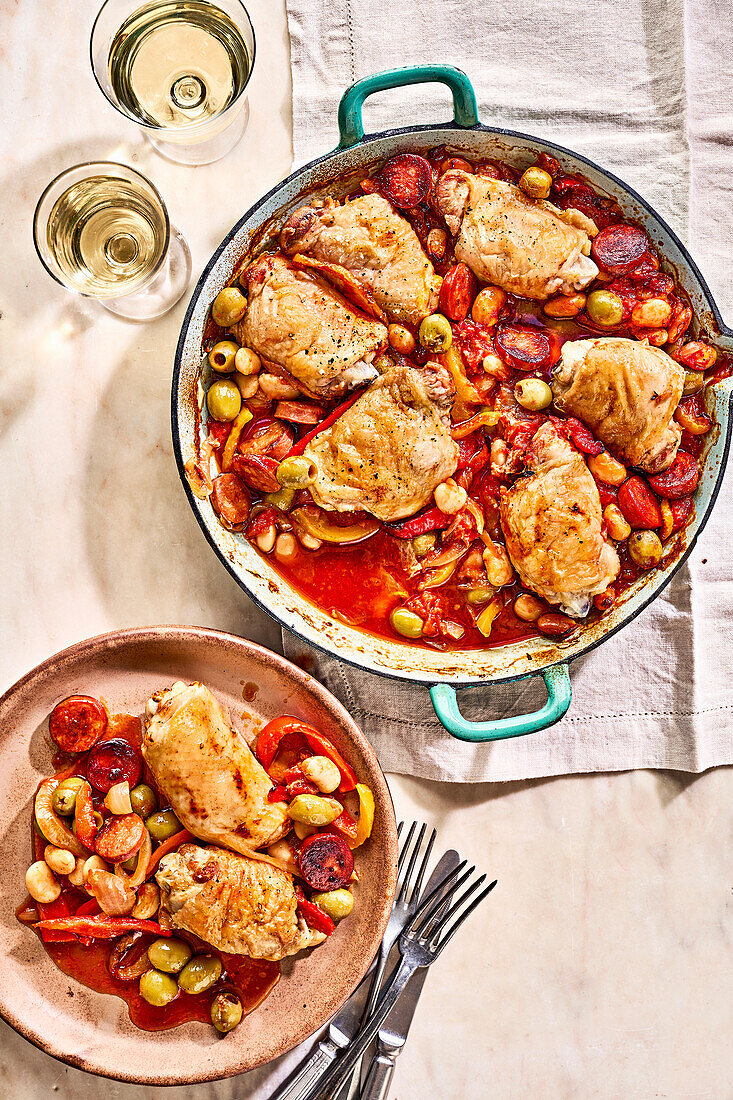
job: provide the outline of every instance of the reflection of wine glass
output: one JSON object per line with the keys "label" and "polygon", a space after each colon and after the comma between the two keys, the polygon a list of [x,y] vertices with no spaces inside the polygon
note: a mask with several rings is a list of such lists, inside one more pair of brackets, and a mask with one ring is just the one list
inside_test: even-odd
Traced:
{"label": "reflection of wine glass", "polygon": [[91,36],[91,59],[94,75],[104,95],[116,109],[139,124],[156,150],[169,159],[194,166],[214,162],[230,151],[243,135],[250,114],[245,92],[255,59],[255,36],[249,16],[240,0],[153,0],[141,6],[133,0],[106,0],[96,19]]}
{"label": "reflection of wine glass", "polygon": [[39,258],[52,276],[66,288],[97,299],[110,311],[129,320],[148,320],[162,315],[179,300],[187,288],[191,272],[191,258],[185,240],[170,223],[164,202],[155,187],[136,171],[113,161],[81,164],[65,171],[50,183],[39,200],[34,216],[34,239]]}

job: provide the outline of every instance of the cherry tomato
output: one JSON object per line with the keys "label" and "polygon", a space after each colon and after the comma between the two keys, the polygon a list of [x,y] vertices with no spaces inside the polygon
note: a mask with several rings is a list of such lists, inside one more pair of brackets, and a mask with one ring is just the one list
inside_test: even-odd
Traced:
{"label": "cherry tomato", "polygon": [[477,291],[477,283],[475,277],[469,267],[463,263],[459,263],[450,268],[445,276],[441,287],[439,299],[439,310],[451,320],[458,322],[463,321],[467,315]]}
{"label": "cherry tomato", "polygon": [[671,466],[662,473],[648,478],[649,483],[655,491],[671,500],[687,496],[695,490],[699,481],[700,471],[696,459],[685,451],[679,450]]}
{"label": "cherry tomato", "polygon": [[602,270],[617,275],[626,274],[636,267],[645,255],[649,247],[649,241],[643,230],[633,225],[623,223],[606,226],[593,240],[591,252],[593,258]]}
{"label": "cherry tomato", "polygon": [[495,342],[501,356],[509,365],[519,370],[540,370],[550,366],[552,361],[553,347],[548,333],[529,327],[498,325]]}
{"label": "cherry tomato", "polygon": [[97,854],[110,863],[120,863],[132,857],[140,848],[145,837],[146,827],[141,818],[137,814],[131,813],[123,815],[115,815],[108,819],[100,829],[94,840],[94,846]]}
{"label": "cherry tomato", "polygon": [[661,526],[662,522],[661,510],[657,499],[645,481],[639,475],[632,475],[618,488],[618,505],[628,523],[634,528],[649,529]]}
{"label": "cherry tomato", "polygon": [[142,774],[142,762],[139,754],[129,742],[120,738],[113,738],[101,743],[91,750],[87,762],[87,775],[89,782],[96,790],[106,793],[116,784],[126,780],[131,788],[137,785]]}
{"label": "cherry tomato", "polygon": [[379,176],[382,193],[393,205],[401,209],[410,209],[425,201],[430,191],[432,180],[432,172],[429,163],[421,156],[414,154],[401,154],[388,161],[383,167]]}
{"label": "cherry tomato", "polygon": [[353,856],[348,844],[344,838],[331,833],[316,833],[306,839],[301,846],[298,855],[298,863],[304,879],[308,886],[320,892],[327,892],[344,887],[350,880],[354,865]]}
{"label": "cherry tomato", "polygon": [[56,705],[49,718],[49,731],[52,738],[62,751],[72,754],[88,752],[106,732],[108,720],[107,713],[101,702],[92,697],[77,695],[66,699]]}

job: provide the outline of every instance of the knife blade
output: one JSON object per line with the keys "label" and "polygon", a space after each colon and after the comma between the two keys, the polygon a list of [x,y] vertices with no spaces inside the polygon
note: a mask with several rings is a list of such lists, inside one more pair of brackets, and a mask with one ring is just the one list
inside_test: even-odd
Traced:
{"label": "knife blade", "polygon": [[[328,1025],[327,1036],[323,1037],[303,1064],[281,1084],[269,1100],[300,1100],[312,1094],[312,1088],[338,1055],[358,1033],[371,987],[373,963],[353,994],[332,1018]],[[458,853],[450,849],[436,865],[421,896],[426,897],[430,892],[459,862]]]}
{"label": "knife blade", "polygon": [[[429,968],[422,968],[414,974],[378,1033],[377,1047],[362,1090],[359,1095],[361,1100],[385,1100],[394,1072],[396,1058],[403,1050]],[[459,854],[451,849],[443,858],[431,877],[426,893],[459,863]]]}

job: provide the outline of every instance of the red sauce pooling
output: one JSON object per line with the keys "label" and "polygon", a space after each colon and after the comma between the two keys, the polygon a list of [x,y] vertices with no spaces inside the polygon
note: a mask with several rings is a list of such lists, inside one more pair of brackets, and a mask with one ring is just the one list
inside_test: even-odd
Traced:
{"label": "red sauce pooling", "polygon": [[[195,954],[217,954],[223,966],[221,978],[210,990],[199,994],[181,993],[165,1007],[155,1007],[139,996],[138,979],[122,981],[112,975],[108,968],[108,959],[116,941],[96,941],[89,943],[43,943],[44,949],[62,972],[97,992],[118,996],[127,1003],[130,1019],[139,1028],[149,1031],[166,1030],[195,1020],[211,1025],[210,1006],[216,994],[224,990],[234,990],[240,998],[245,1016],[257,1008],[273,989],[280,977],[280,963],[217,952],[208,945],[187,933],[176,930],[175,936],[189,943]],[[102,739],[123,738],[139,750],[142,740],[142,725],[139,717],[123,714],[109,715],[108,729]],[[75,775],[86,776],[87,754],[73,758],[59,752],[54,758],[55,775],[61,779]],[[29,896],[16,910],[18,921],[31,928],[38,918],[37,905]],[[90,898],[85,892],[67,885],[61,891],[73,912]],[[46,842],[32,825],[32,860],[42,860]],[[158,792],[151,774],[145,766],[142,780]],[[95,803],[95,809],[106,815],[101,796]],[[147,947],[155,937],[149,934],[139,942]],[[159,798],[159,807],[164,809],[164,801]]]}

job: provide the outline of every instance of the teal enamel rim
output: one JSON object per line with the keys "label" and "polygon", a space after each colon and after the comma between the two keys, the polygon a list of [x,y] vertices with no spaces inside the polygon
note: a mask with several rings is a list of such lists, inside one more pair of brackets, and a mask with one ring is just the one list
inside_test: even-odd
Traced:
{"label": "teal enamel rim", "polygon": [[459,709],[456,690],[448,684],[437,684],[430,688],[431,698],[436,715],[443,726],[455,737],[464,741],[475,743],[498,740],[524,735],[548,728],[562,718],[570,706],[572,694],[568,665],[564,663],[545,669],[542,674],[549,695],[546,704],[535,712],[494,720],[471,722],[462,716]]}
{"label": "teal enamel rim", "polygon": [[373,74],[351,85],[342,96],[338,111],[338,121],[340,137],[338,149],[346,149],[360,142],[364,137],[362,110],[365,99],[374,93],[398,87],[421,83],[442,83],[449,87],[453,95],[454,123],[463,128],[470,128],[478,125],[477,101],[470,79],[463,71],[451,66],[434,65],[430,66],[412,66]]}

